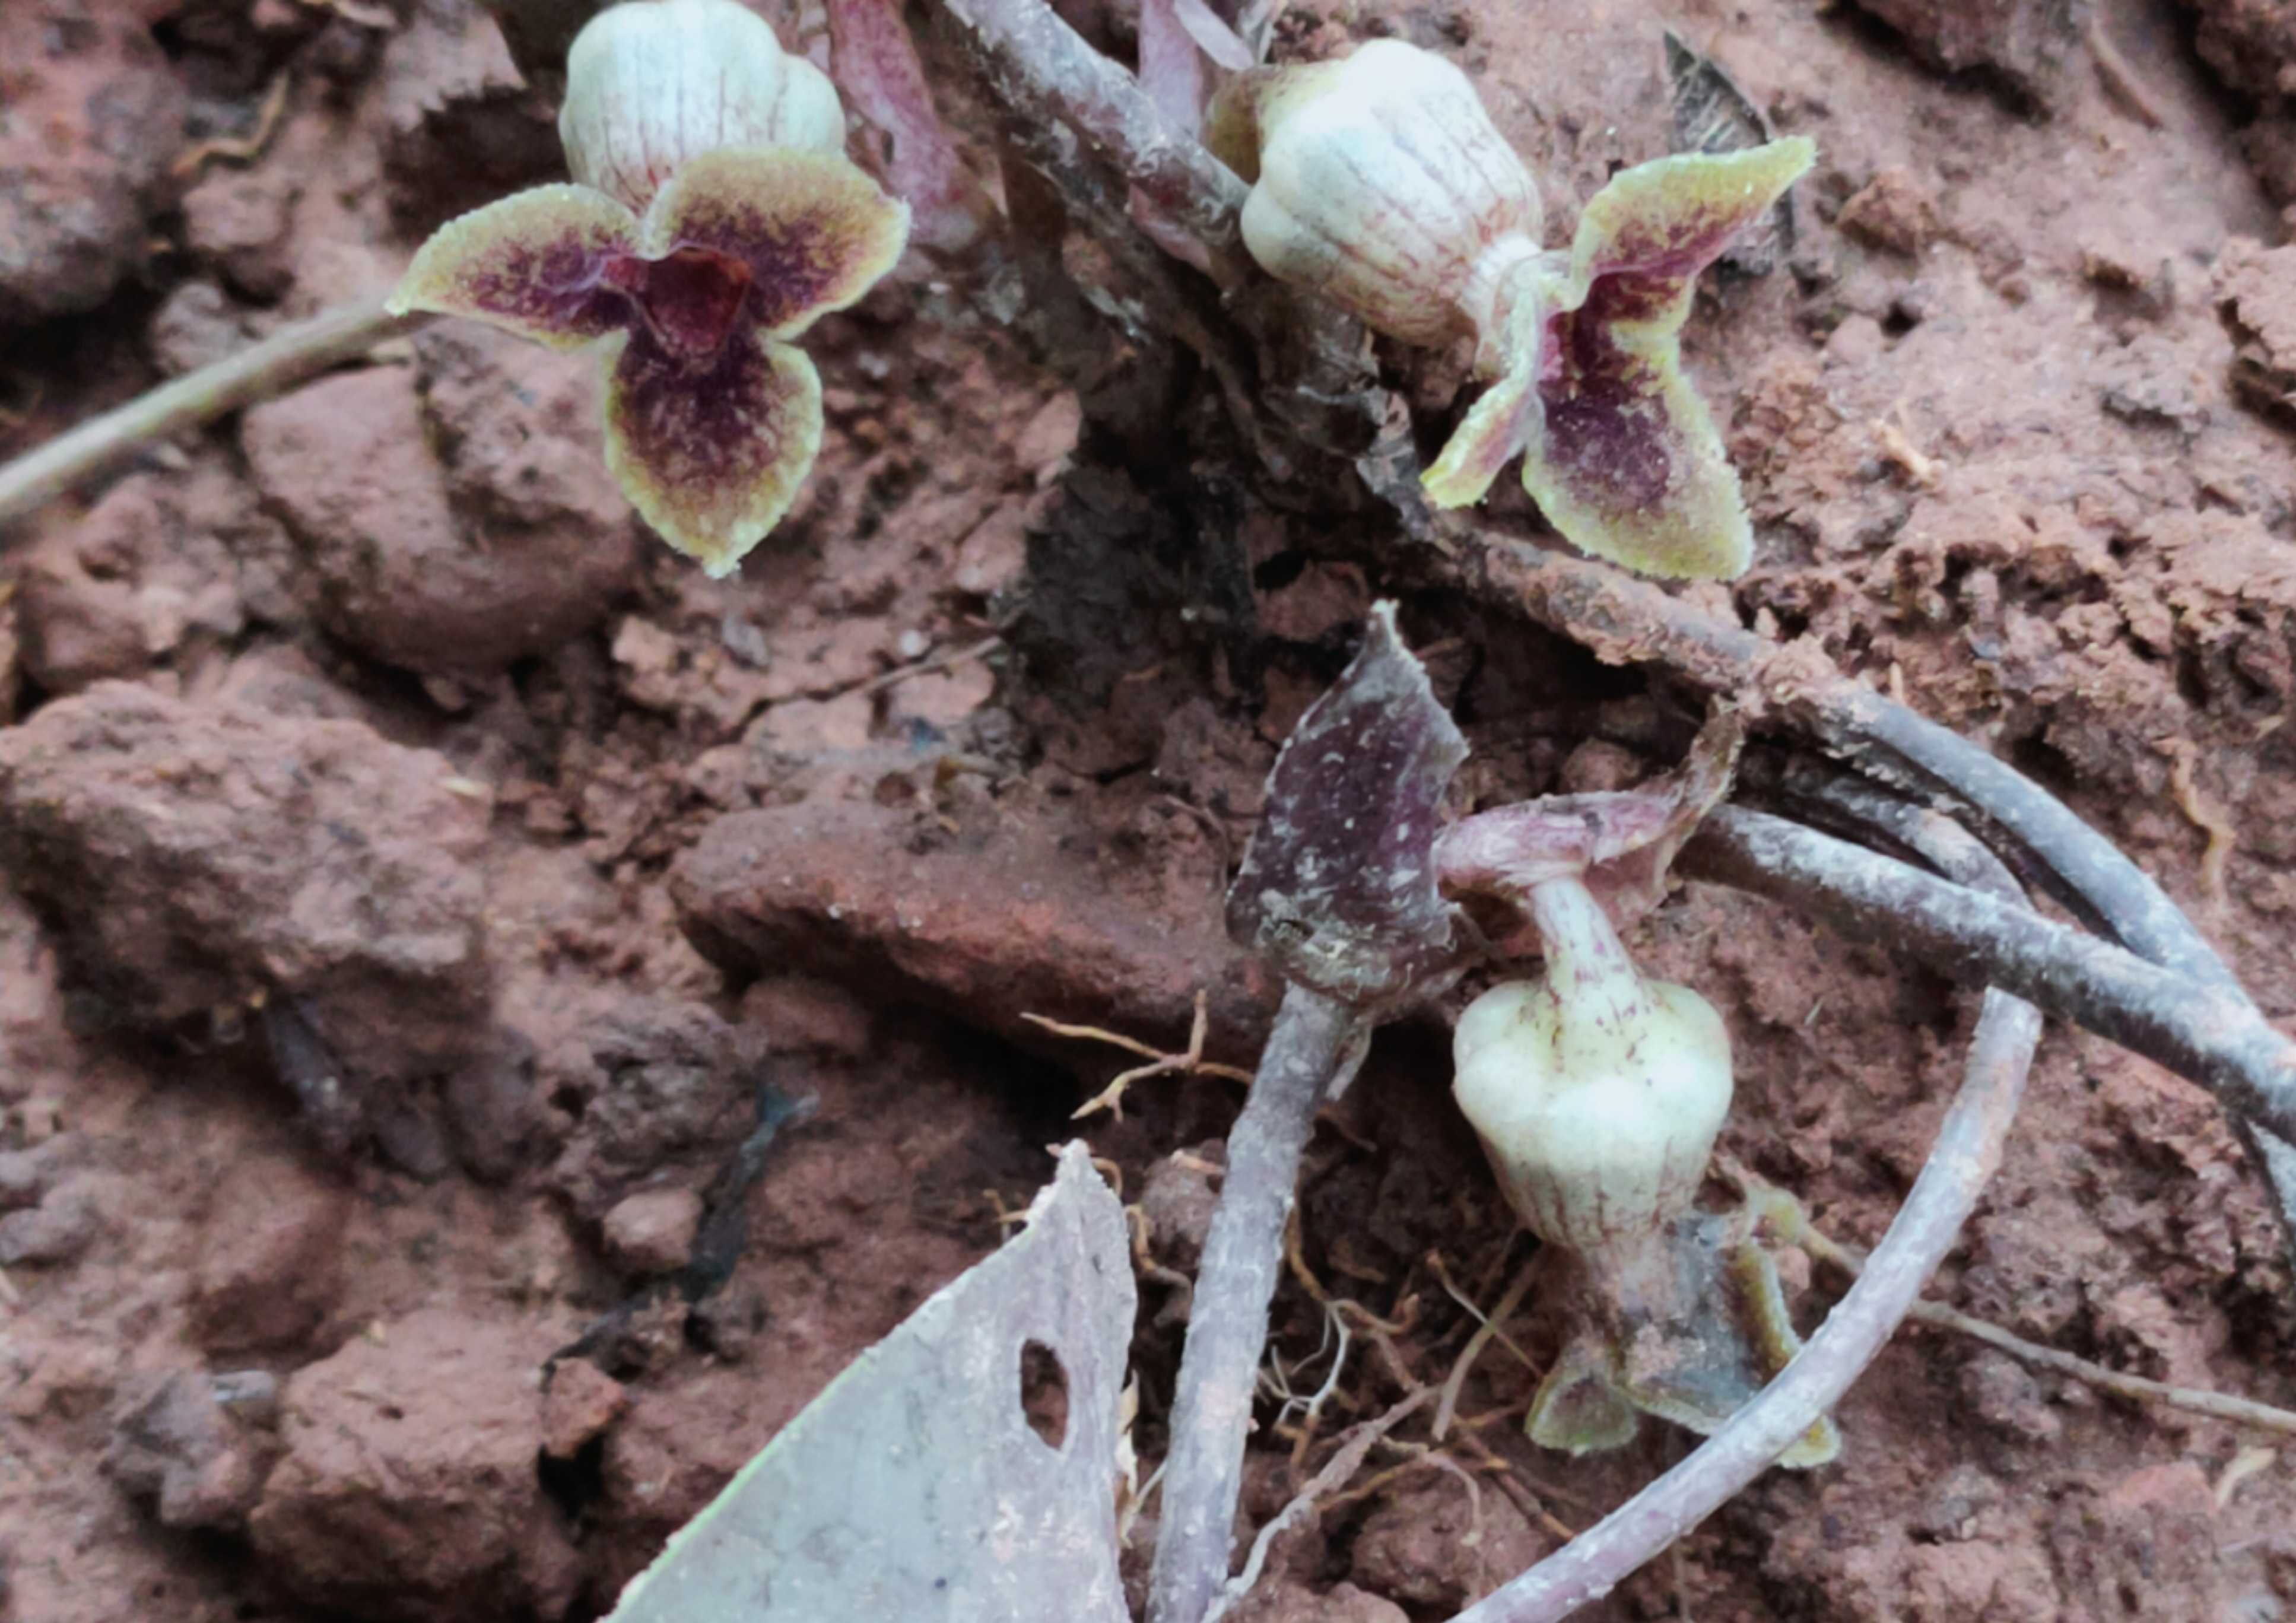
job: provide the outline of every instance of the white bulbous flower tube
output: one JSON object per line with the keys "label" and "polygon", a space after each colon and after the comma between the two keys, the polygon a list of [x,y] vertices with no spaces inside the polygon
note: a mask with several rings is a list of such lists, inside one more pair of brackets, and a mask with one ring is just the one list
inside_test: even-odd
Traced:
{"label": "white bulbous flower tube", "polygon": [[[1485,905],[1480,922],[1496,954],[1541,953],[1542,976],[1499,984],[1471,1004],[1456,1025],[1455,1098],[1480,1139],[1511,1207],[1544,1242],[1542,1296],[1565,1332],[1525,1420],[1533,1442],[1574,1454],[1620,1447],[1634,1436],[1644,1414],[1710,1434],[1787,1365],[1801,1346],[1769,1247],[1765,1212],[1750,1205],[1705,1211],[1696,1200],[1734,1092],[1729,1037],[1717,1011],[1691,989],[1640,975],[1613,921],[1638,918],[1663,899],[1671,856],[1727,789],[1742,729],[1726,713],[1706,726],[1678,770],[1636,791],[1551,797],[1472,813],[1438,840],[1436,861],[1447,893]],[[1809,1468],[1836,1457],[1841,1439],[1824,1419],[1779,1456],[1779,1464]]]}
{"label": "white bulbous flower tube", "polygon": [[1241,217],[1246,247],[1271,275],[1322,293],[1381,331],[1413,343],[1439,345],[1467,333],[1483,336],[1487,372],[1501,370],[1502,299],[1540,253],[1542,208],[1532,177],[1493,124],[1467,75],[1442,57],[1394,40],[1374,40],[1341,60],[1268,72],[1244,83],[1211,133],[1216,145],[1256,181]]}
{"label": "white bulbous flower tube", "polygon": [[783,48],[769,24],[733,0],[627,0],[600,13],[578,35],[568,57],[568,86],[558,125],[570,171],[575,182],[604,192],[642,216],[663,184],[692,158],[719,149],[785,147],[842,154],[846,127],[837,92],[826,74]]}
{"label": "white bulbous flower tube", "polygon": [[1713,1006],[1687,988],[1644,979],[1634,967],[1609,920],[1582,881],[1566,877],[1538,885],[1530,896],[1534,920],[1546,945],[1546,973],[1540,980],[1502,983],[1483,995],[1461,1017],[1455,1037],[1455,1098],[1481,1139],[1511,1204],[1541,1238],[1592,1255],[1641,1241],[1692,1205],[1734,1090],[1727,1034]]}

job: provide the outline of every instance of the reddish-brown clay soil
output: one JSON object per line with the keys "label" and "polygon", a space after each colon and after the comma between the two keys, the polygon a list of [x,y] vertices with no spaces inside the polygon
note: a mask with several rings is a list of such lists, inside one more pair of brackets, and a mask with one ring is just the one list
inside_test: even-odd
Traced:
{"label": "reddish-brown clay soil", "polygon": [[[591,365],[449,324],[177,444],[0,535],[0,1586],[22,1620],[589,1618],[834,1372],[991,1246],[1123,1055],[1031,1027],[1030,1012],[1177,1046],[1203,990],[1216,1059],[1249,1061],[1278,988],[1226,942],[1219,904],[1276,746],[1389,580],[1365,537],[1229,489],[1216,504],[1122,472],[1128,443],[922,263],[810,340],[827,386],[827,446],[795,512],[731,580],[713,583],[638,530],[598,463]],[[1723,63],[1770,119],[1821,148],[1779,267],[1702,296],[1685,348],[1747,479],[1758,562],[1699,602],[1826,655],[2035,774],[2142,862],[2223,948],[2269,1015],[2296,1007],[2296,260],[2276,205],[2296,198],[2296,12],[2281,0],[1842,4],[1316,0],[1285,15],[1279,56],[1393,33],[1460,61],[1545,188],[1553,242],[1608,174],[1669,147],[1662,25]],[[0,456],[300,316],[384,289],[439,217],[555,171],[550,118],[469,0],[6,0],[0,34]],[[1767,1477],[1588,1616],[1717,1619],[2274,1619],[2296,1612],[2296,1449],[2216,1422],[2139,1408],[1929,1330],[1906,1330],[1842,1406],[1839,1464]],[[2099,1040],[2052,1029],[2004,1168],[1932,1293],[2034,1339],[2148,1376],[2296,1403],[2296,1293],[2256,1176],[2205,1094]],[[1692,884],[1638,930],[1637,952],[1725,1011],[1739,1058],[1727,1149],[1804,1198],[1838,1238],[1872,1243],[1910,1184],[1956,1076],[1970,1003],[1940,981],[1738,894]],[[1355,1339],[1332,1420],[1441,1373],[1525,1250],[1447,1094],[1445,1025],[1431,1012],[1393,1027],[1312,1143],[1274,1354],[1295,1390],[1329,1374],[1322,1291],[1398,1327]],[[1533,1450],[1516,1424],[1556,1331],[1533,1300],[1467,1389],[1480,1480],[1391,1456],[1276,1552],[1250,1619],[1443,1619],[1679,1457],[1677,1435],[1579,1463]],[[1401,616],[1473,741],[1472,799],[1631,781],[1644,764],[1585,734],[1583,699],[1634,701],[1645,686],[1488,606],[1421,592]],[[1082,1128],[1144,1210],[1139,1450],[1160,1455],[1185,1298],[1237,1090],[1202,1077],[1153,1079]],[[767,1088],[813,1104],[772,1146],[729,1277],[696,1306],[643,1290],[727,1246],[716,1180]],[[1382,349],[1436,435],[1461,367]],[[1262,1439],[1246,1497],[1264,1517],[1299,1483],[1288,1442]],[[1224,572],[1193,531],[1217,506],[1237,537]],[[1840,1282],[1787,1267],[1806,1321]]]}

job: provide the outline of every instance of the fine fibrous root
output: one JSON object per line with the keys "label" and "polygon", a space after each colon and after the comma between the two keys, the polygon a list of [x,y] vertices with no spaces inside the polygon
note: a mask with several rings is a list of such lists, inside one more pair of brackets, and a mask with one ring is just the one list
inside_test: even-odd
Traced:
{"label": "fine fibrous root", "polygon": [[1079,1119],[1106,1109],[1115,1121],[1123,1119],[1122,1099],[1128,1087],[1136,1082],[1164,1075],[1206,1075],[1249,1084],[1253,1074],[1236,1067],[1206,1060],[1202,1055],[1209,1034],[1208,994],[1200,988],[1195,996],[1188,1047],[1177,1053],[1164,1053],[1129,1037],[1094,1026],[1062,1023],[1032,1012],[1022,1012],[1020,1018],[1058,1036],[1103,1043],[1146,1059],[1150,1062],[1121,1072],[1096,1094],[1072,1111],[1071,1119]]}
{"label": "fine fibrous root", "polygon": [[[1985,1319],[1939,1303],[1917,1300],[1907,1312],[1906,1320],[1969,1337],[2035,1367],[2070,1376],[2095,1388],[2136,1401],[2296,1436],[2296,1412],[2232,1395],[2173,1385],[2136,1376],[2026,1339]],[[1766,1219],[1779,1224],[1782,1238],[1853,1278],[1862,1274],[1867,1261],[1860,1250],[1833,1239],[1812,1220],[1798,1201],[1729,1158],[1721,1158],[1722,1170],[1751,1195],[1763,1200]]]}

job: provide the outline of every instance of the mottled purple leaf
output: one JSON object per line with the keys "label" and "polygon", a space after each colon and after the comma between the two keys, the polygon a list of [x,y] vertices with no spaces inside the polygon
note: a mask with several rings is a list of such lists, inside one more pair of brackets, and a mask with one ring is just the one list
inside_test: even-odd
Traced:
{"label": "mottled purple leaf", "polygon": [[648,258],[660,258],[678,250],[702,250],[747,265],[753,279],[744,316],[775,338],[793,338],[822,316],[849,307],[894,266],[906,241],[910,211],[844,158],[791,148],[720,150],[689,160],[659,193],[644,220],[642,248]]}
{"label": "mottled purple leaf", "polygon": [[1677,769],[1637,790],[1546,797],[1473,814],[1453,824],[1435,842],[1437,880],[1447,894],[1493,897],[1510,911],[1506,920],[1492,928],[1493,945],[1503,956],[1525,955],[1539,951],[1540,937],[1529,919],[1529,893],[1537,884],[1568,876],[1581,876],[1611,918],[1621,929],[1662,901],[1672,859],[1702,817],[1727,792],[1744,730],[1735,713],[1724,713],[1705,725]]}
{"label": "mottled purple leaf", "polygon": [[1462,954],[1461,924],[1438,890],[1433,857],[1445,790],[1466,751],[1464,742],[1431,689],[1424,670],[1398,637],[1391,602],[1374,609],[1364,647],[1339,680],[1299,721],[1271,773],[1264,816],[1227,899],[1229,932],[1294,981],[1361,1008],[1402,996],[1454,964]]}
{"label": "mottled purple leaf", "polygon": [[450,221],[423,243],[389,304],[394,315],[420,310],[474,318],[558,349],[578,348],[626,324],[630,314],[627,300],[607,282],[610,264],[636,250],[638,222],[626,209],[601,193],[578,185],[552,184],[521,192]]}
{"label": "mottled purple leaf", "polygon": [[708,361],[696,365],[665,349],[643,326],[610,351],[606,413],[608,463],[638,512],[674,547],[699,560],[712,577],[723,577],[786,512],[818,451],[823,426],[820,385],[812,364],[800,350],[754,332],[737,332]]}

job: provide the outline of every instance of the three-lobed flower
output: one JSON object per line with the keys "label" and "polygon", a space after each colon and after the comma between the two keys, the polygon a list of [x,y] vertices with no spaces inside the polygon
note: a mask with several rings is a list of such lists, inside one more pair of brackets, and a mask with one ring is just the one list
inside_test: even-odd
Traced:
{"label": "three-lobed flower", "polygon": [[525,190],[447,223],[422,246],[393,298],[392,307],[469,316],[562,350],[595,345],[605,375],[606,460],[636,509],[671,545],[722,577],[786,513],[820,448],[824,420],[818,373],[794,340],[822,316],[853,305],[896,263],[906,242],[909,211],[841,155],[844,125],[834,89],[816,69],[783,52],[768,24],[730,0],[655,0],[613,7],[591,22],[572,47],[561,133],[574,182]]}
{"label": "three-lobed flower", "polygon": [[1809,141],[1792,137],[1729,155],[1677,154],[1620,172],[1586,205],[1569,250],[1542,249],[1543,213],[1536,185],[1460,69],[1428,51],[1383,39],[1332,61],[1257,70],[1234,81],[1214,107],[1209,137],[1252,186],[1241,221],[1247,249],[1275,276],[1319,291],[1377,331],[1418,345],[1474,339],[1477,375],[1490,381],[1423,479],[1429,497],[1447,508],[1480,502],[1503,467],[1520,454],[1525,487],[1563,537],[1587,551],[1657,575],[1728,578],[1747,567],[1752,541],[1737,481],[1710,414],[1681,371],[1678,339],[1701,271],[1755,225],[1815,158]]}

